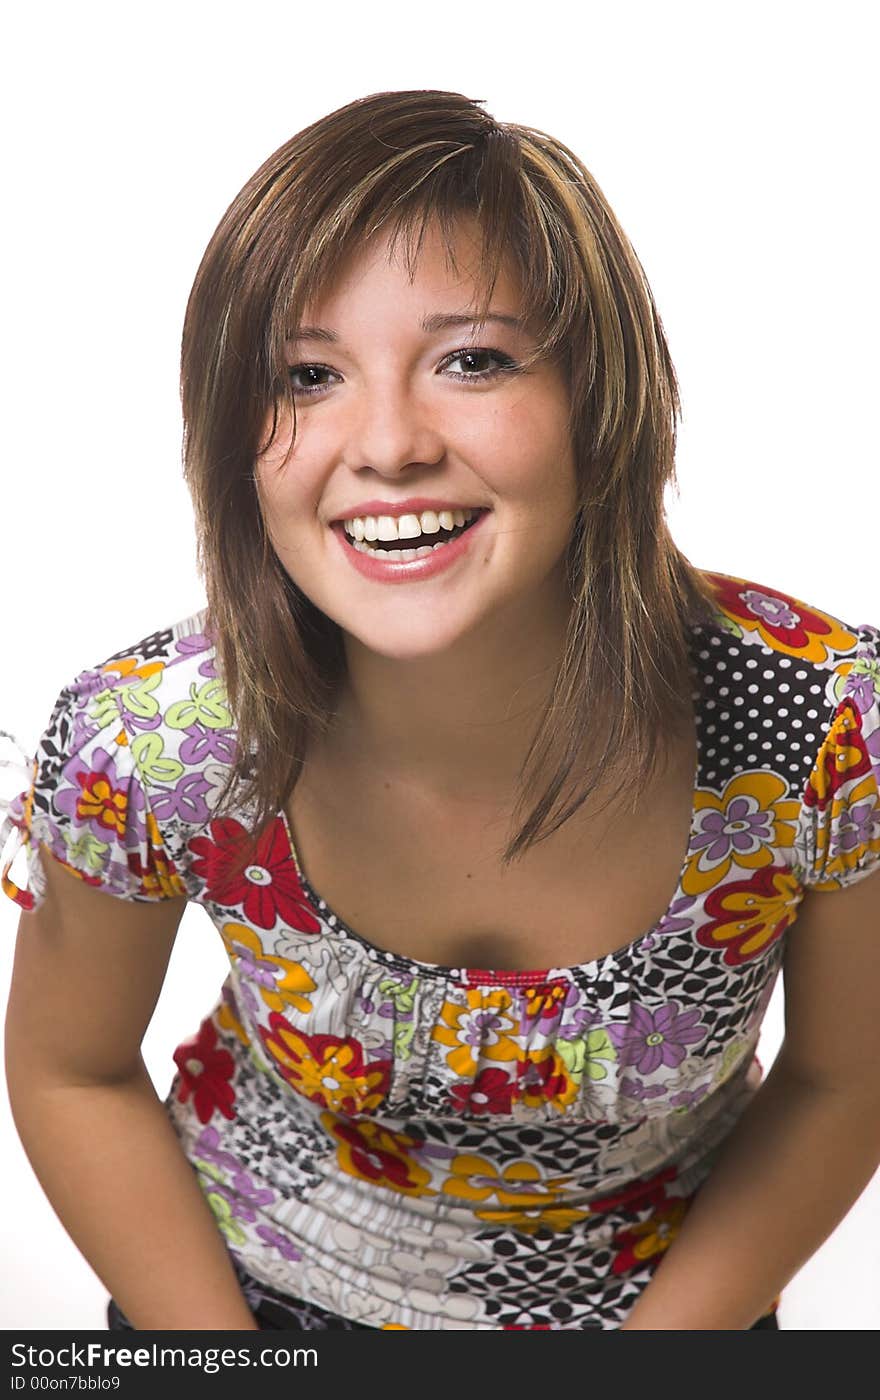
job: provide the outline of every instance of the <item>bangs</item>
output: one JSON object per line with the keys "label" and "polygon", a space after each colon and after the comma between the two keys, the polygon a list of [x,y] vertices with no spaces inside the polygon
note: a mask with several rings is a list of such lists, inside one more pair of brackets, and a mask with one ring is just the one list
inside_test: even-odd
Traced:
{"label": "bangs", "polygon": [[435,228],[443,243],[448,266],[456,276],[462,272],[455,252],[463,220],[477,229],[479,257],[475,271],[474,321],[487,317],[503,264],[511,266],[521,291],[520,310],[534,345],[523,361],[525,367],[560,354],[567,345],[584,299],[578,292],[572,233],[562,227],[550,190],[539,188],[547,177],[523,157],[523,141],[507,130],[493,130],[470,145],[433,141],[407,148],[344,190],[331,188],[343,177],[340,171],[325,192],[325,204],[299,246],[289,248],[290,280],[281,290],[271,316],[272,357],[277,367],[273,379],[292,414],[296,409],[286,381],[284,350],[290,328],[302,322],[306,308],[327,293],[349,257],[359,254],[375,237],[388,237],[390,255],[400,255],[411,281],[415,276],[426,235]]}

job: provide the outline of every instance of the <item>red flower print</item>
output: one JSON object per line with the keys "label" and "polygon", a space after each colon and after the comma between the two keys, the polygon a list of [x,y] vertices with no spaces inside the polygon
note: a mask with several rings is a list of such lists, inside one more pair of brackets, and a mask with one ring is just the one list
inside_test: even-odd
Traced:
{"label": "red flower print", "polygon": [[257,845],[252,862],[239,876],[235,874],[234,867],[247,836],[245,829],[234,819],[224,818],[210,822],[211,838],[201,836],[190,839],[189,848],[196,857],[192,864],[193,872],[206,880],[208,899],[220,905],[241,906],[246,920],[257,927],[266,930],[272,928],[278,918],[288,927],[310,934],[320,933],[320,925],[312,910],[302,889],[293,859],[286,830],[279,818],[264,832]]}
{"label": "red flower print", "polygon": [[871,761],[861,727],[861,717],[852,700],[847,698],[841,702],[826,736],[804,794],[804,805],[823,811],[844,785],[871,772]]}
{"label": "red flower print", "polygon": [[721,611],[729,616],[746,633],[755,633],[774,650],[822,664],[831,653],[849,651],[857,640],[837,619],[780,590],[770,590],[757,583],[736,577],[707,573],[706,577],[716,595]]}
{"label": "red flower print", "polygon": [[485,1068],[473,1080],[456,1083],[450,1090],[450,1097],[457,1109],[475,1114],[486,1113],[509,1114],[511,1110],[511,1103],[516,1084],[499,1068]]}
{"label": "red flower print", "polygon": [[651,1177],[636,1180],[615,1193],[590,1202],[590,1209],[593,1214],[611,1210],[624,1209],[630,1211],[637,1211],[664,1200],[666,1184],[676,1178],[676,1170],[671,1167],[665,1167]]}
{"label": "red flower print", "polygon": [[122,838],[125,834],[128,799],[125,789],[112,787],[106,773],[99,771],[77,771],[76,776],[81,788],[76,805],[76,818],[81,821],[95,820],[102,827]]}
{"label": "red flower print", "polygon": [[705,912],[712,916],[711,922],[698,929],[697,940],[702,946],[715,949],[724,948],[724,962],[729,966],[738,966],[763,954],[781,936],[796,917],[800,898],[798,882],[787,867],[765,866],[744,880],[724,883],[711,892],[705,899]]}
{"label": "red flower print", "polygon": [[365,1061],[361,1044],[354,1037],[338,1038],[322,1034],[306,1035],[299,1032],[278,1012],[272,1012],[269,1019],[271,1029],[259,1028],[266,1049],[273,1058],[279,1071],[292,1087],[313,1101],[338,1113],[351,1114],[371,1111],[378,1107],[387,1093],[390,1084],[391,1062],[387,1060]]}
{"label": "red flower print", "polygon": [[354,1120],[324,1112],[320,1118],[325,1128],[337,1141],[337,1159],[343,1170],[360,1179],[409,1195],[436,1195],[430,1185],[430,1174],[416,1158],[415,1154],[422,1145],[422,1140],[410,1135],[389,1131],[371,1119]]}
{"label": "red flower print", "polygon": [[235,1117],[233,1106],[236,1095],[230,1081],[234,1071],[234,1060],[225,1048],[217,1048],[217,1036],[215,1028],[209,1016],[202,1024],[196,1038],[180,1045],[174,1052],[173,1057],[181,1076],[177,1097],[181,1103],[186,1103],[191,1094],[198,1119],[204,1124],[209,1122],[216,1108],[229,1120]]}
{"label": "red flower print", "polygon": [[186,894],[186,887],[177,872],[173,862],[162,851],[148,846],[146,861],[142,860],[140,854],[127,851],[126,856],[128,867],[140,882],[140,893],[155,896],[178,896]]}

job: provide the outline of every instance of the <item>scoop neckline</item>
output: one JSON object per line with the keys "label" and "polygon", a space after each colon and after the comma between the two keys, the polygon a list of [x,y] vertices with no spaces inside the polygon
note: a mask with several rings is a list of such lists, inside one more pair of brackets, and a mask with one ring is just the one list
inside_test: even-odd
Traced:
{"label": "scoop neckline", "polygon": [[278,814],[283,822],[287,837],[288,851],[300,884],[316,916],[333,932],[360,947],[374,962],[429,978],[461,981],[466,980],[469,985],[506,987],[532,985],[551,976],[572,981],[578,974],[584,977],[596,976],[606,964],[624,961],[633,956],[641,942],[659,933],[674,906],[683,895],[683,880],[690,861],[697,818],[697,796],[700,786],[703,751],[699,705],[700,693],[696,684],[695,663],[691,655],[691,665],[693,685],[691,694],[696,753],[692,785],[691,816],[684,851],[672,897],[657,922],[619,947],[588,961],[567,966],[526,969],[486,969],[452,966],[426,961],[379,947],[352,928],[327,902],[311,884],[297,851],[295,832],[284,808]]}

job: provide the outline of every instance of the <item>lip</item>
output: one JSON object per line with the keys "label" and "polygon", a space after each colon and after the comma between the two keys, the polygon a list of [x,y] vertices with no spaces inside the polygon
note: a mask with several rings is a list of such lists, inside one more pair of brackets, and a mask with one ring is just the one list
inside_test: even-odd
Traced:
{"label": "lip", "polygon": [[400,501],[392,502],[375,499],[363,502],[348,509],[330,522],[332,527],[346,520],[358,517],[386,515],[396,518],[406,514],[418,514],[424,511],[484,510],[485,507],[449,502],[434,498],[413,497]]}
{"label": "lip", "polygon": [[[380,554],[367,554],[354,549],[349,541],[341,522],[334,523],[330,528],[338,540],[346,558],[362,576],[372,581],[387,583],[415,582],[431,578],[448,569],[464,557],[472,546],[472,537],[476,536],[490,512],[486,509],[464,533],[431,554],[420,559],[404,562],[383,560]],[[421,507],[428,510],[434,507]]]}

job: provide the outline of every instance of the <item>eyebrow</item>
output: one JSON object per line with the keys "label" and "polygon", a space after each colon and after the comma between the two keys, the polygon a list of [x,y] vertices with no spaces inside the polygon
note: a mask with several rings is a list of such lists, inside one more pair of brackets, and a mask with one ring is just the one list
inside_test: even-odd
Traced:
{"label": "eyebrow", "polygon": [[[465,313],[435,313],[423,318],[420,323],[421,329],[429,335],[447,329],[461,327],[475,327],[492,322],[504,325],[520,331],[526,329],[523,319],[498,313],[487,314],[483,322]],[[303,325],[299,327],[291,327],[288,331],[288,339],[296,341],[315,340],[326,343],[338,343],[339,337],[337,333],[323,327]]]}

